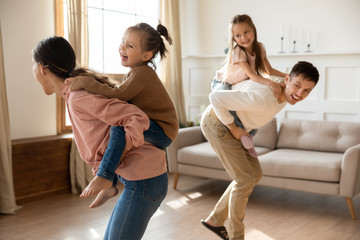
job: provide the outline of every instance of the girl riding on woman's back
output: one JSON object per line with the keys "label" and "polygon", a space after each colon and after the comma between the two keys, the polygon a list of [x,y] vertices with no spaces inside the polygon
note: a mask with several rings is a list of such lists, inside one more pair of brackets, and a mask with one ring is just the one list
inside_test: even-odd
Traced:
{"label": "girl riding on woman's back", "polygon": [[[167,51],[163,38],[171,44],[172,42],[167,30],[163,25],[159,24],[156,29],[145,23],[141,23],[128,28],[125,32],[119,50],[122,65],[131,69],[124,77],[123,83],[119,85],[109,85],[110,83],[102,83],[90,78],[78,78],[72,81],[70,88],[73,91],[84,89],[92,93],[100,94],[109,98],[116,98],[133,104],[140,108],[150,118],[150,126],[148,130],[144,132],[144,139],[159,148],[164,149],[176,138],[179,128],[179,124],[174,104],[154,69],[149,66],[149,64],[156,68],[154,61],[155,56],[159,53],[162,60],[165,56]],[[113,178],[116,186],[117,179],[114,172],[120,162],[121,158],[128,149],[125,149],[125,132],[121,127],[113,126],[110,131],[110,139],[109,144],[96,175],[81,195],[81,197],[86,197],[94,195],[105,189],[111,188]],[[111,153],[112,159],[109,158]]]}

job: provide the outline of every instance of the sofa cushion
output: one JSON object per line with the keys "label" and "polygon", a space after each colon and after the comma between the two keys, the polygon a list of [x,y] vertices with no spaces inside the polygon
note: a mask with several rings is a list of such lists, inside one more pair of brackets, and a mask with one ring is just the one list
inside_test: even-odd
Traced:
{"label": "sofa cushion", "polygon": [[277,146],[277,148],[281,148],[302,149],[319,151],[336,152],[343,152],[350,147],[360,143],[360,123],[350,122],[327,122],[324,125],[324,121],[299,120],[289,119],[284,119],[281,124]]}
{"label": "sofa cushion", "polygon": [[286,178],[302,179],[311,180],[333,182],[339,182],[340,180],[341,165],[343,154],[339,153],[310,151],[291,149],[277,149],[266,154],[259,156],[259,160],[262,167],[264,177],[265,176],[270,176]]}
{"label": "sofa cushion", "polygon": [[276,147],[277,135],[277,123],[276,118],[273,118],[272,120],[260,128],[258,130],[253,140],[255,146],[262,147],[266,148],[273,149]]}
{"label": "sofa cushion", "polygon": [[[220,160],[211,146],[209,142],[205,142],[197,144],[191,146],[185,147],[179,150],[178,151],[178,162],[181,163],[191,165],[217,169],[224,169],[222,164]],[[259,156],[269,152],[273,150],[265,147],[255,147],[256,150]]]}
{"label": "sofa cushion", "polygon": [[178,150],[178,162],[180,163],[192,165],[197,166],[202,166],[210,168],[219,169],[224,169],[222,164],[209,142],[205,142],[186,147],[183,148]]}
{"label": "sofa cushion", "polygon": [[269,152],[273,150],[273,149],[268,148],[264,147],[259,147],[255,146],[255,149],[258,155],[259,156]]}

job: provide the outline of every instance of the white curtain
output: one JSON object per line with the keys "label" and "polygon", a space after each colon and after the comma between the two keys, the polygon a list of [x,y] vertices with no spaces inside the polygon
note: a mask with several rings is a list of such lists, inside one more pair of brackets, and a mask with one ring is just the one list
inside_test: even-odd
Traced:
{"label": "white curtain", "polygon": [[79,153],[74,138],[72,141],[70,156],[70,168],[71,192],[75,194],[81,193],[86,187],[89,184],[93,177],[92,171],[92,167],[84,162],[81,158]]}
{"label": "white curtain", "polygon": [[68,39],[73,48],[74,48],[79,66],[86,67],[88,66],[89,57],[88,30],[88,21],[87,4],[87,0],[69,0],[68,5],[68,12],[67,10],[68,16]]}
{"label": "white curtain", "polygon": [[4,67],[3,56],[2,39],[1,32],[1,24],[0,27],[0,213],[5,214],[15,214],[15,211],[19,209],[20,207],[16,205],[16,201],[15,196],[13,180],[12,161],[12,149],[10,131],[10,126],[6,88]]}
{"label": "white curtain", "polygon": [[[69,41],[73,48],[76,54],[77,62],[78,67],[87,67],[88,65],[89,48],[88,39],[88,20],[87,7],[86,0],[69,0],[68,5],[67,14],[68,12],[68,35]],[[89,183],[93,177],[91,171],[91,167],[86,164],[81,158],[80,156],[74,139],[73,139],[71,148],[70,159],[70,166],[71,188],[72,193],[76,194],[82,192]]]}
{"label": "white curtain", "polygon": [[161,79],[164,83],[164,84],[175,104],[179,120],[181,125],[186,126],[187,124],[185,111],[184,96],[183,92],[182,75],[182,69],[181,46],[180,33],[179,10],[179,0],[160,0],[161,17],[161,23],[166,26],[173,40],[173,45],[170,47],[168,47],[169,53],[162,63],[161,68]]}

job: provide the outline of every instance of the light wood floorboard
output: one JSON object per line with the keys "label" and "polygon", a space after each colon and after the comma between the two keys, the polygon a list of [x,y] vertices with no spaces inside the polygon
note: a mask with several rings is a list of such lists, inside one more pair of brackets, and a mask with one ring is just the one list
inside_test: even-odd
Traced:
{"label": "light wood floorboard", "polygon": [[[314,194],[257,186],[254,191],[249,201],[244,222],[246,227],[246,240],[360,240],[360,220],[353,221],[348,211],[345,199],[338,197]],[[117,197],[110,200],[98,209],[89,209],[88,206],[94,198],[81,199],[76,195],[69,193],[59,193],[47,198],[33,201],[23,205],[16,215],[0,215],[0,240],[91,240],[102,239],[112,208],[115,204]],[[199,220],[206,218],[229,183],[227,182],[180,175],[177,192],[172,189],[173,175],[169,174],[169,193],[158,211],[152,219],[143,238],[145,240],[215,240],[219,238],[201,225]],[[360,217],[360,197],[355,197],[354,206],[358,217]]]}

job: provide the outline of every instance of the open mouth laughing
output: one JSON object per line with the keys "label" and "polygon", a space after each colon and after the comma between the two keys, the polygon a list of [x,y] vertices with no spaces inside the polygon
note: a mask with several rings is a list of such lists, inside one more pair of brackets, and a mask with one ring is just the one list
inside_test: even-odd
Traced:
{"label": "open mouth laughing", "polygon": [[122,53],[120,53],[120,56],[122,61],[126,61],[128,58],[128,56],[127,56]]}

